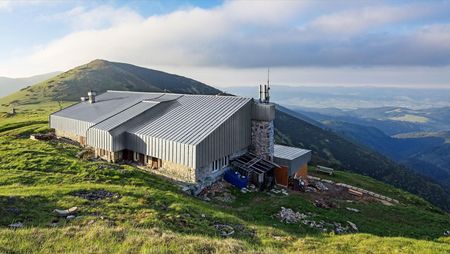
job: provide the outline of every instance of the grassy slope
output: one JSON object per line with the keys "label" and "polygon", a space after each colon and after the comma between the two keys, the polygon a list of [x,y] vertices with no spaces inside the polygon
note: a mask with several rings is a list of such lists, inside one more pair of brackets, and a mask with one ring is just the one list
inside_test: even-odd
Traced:
{"label": "grassy slope", "polygon": [[[32,141],[27,138],[29,133],[47,131],[46,113],[59,107],[56,103],[42,104],[36,113],[30,105],[20,111],[18,116],[0,119],[0,252],[23,253],[36,251],[44,253],[70,252],[74,253],[150,252],[181,252],[226,253],[247,252],[268,253],[293,252],[331,253],[336,252],[359,253],[444,253],[450,251],[450,239],[441,237],[443,231],[450,228],[450,217],[421,199],[370,178],[344,172],[338,172],[334,179],[360,186],[389,195],[402,201],[402,205],[388,206],[372,203],[351,205],[361,210],[359,214],[345,210],[346,203],[342,200],[336,200],[340,208],[328,210],[317,208],[302,194],[274,197],[264,193],[243,194],[233,189],[233,194],[238,198],[233,203],[205,202],[184,194],[166,180],[127,165],[114,166],[102,161],[85,161],[76,159],[75,154],[79,151],[78,147],[60,143]],[[324,234],[298,224],[283,224],[272,217],[283,206],[302,212],[311,212],[317,214],[316,220],[344,222],[349,220],[357,224],[361,233],[345,235]],[[73,192],[87,189],[103,189],[119,193],[121,198],[114,200],[89,201],[73,196]],[[77,205],[83,217],[69,222],[61,219],[56,229],[47,225],[55,218],[50,211],[56,208],[66,208]],[[220,238],[214,226],[217,222],[233,225],[237,230],[233,237],[226,239]],[[8,223],[23,221],[28,227],[14,231],[7,228]],[[104,169],[99,165],[111,165]]]}
{"label": "grassy slope", "polygon": [[450,212],[450,189],[440,185],[429,178],[420,175],[407,168],[396,163],[382,155],[375,152],[364,147],[353,143],[329,131],[325,131],[315,126],[283,112],[277,112],[275,120],[276,134],[277,142],[299,147],[303,147],[312,150],[313,158],[313,163],[332,167],[338,169],[348,170],[360,174],[369,176],[420,196]]}
{"label": "grassy slope", "polygon": [[[0,99],[0,114],[7,111],[12,106],[21,108],[25,106],[32,108],[38,103],[56,101],[78,101],[80,96],[85,95],[87,90],[92,89],[102,92],[109,89],[114,90],[153,91],[162,91],[166,90],[177,93],[216,94],[220,91],[195,80],[154,70],[144,68],[128,64],[110,62],[102,60],[95,60],[87,64],[83,65],[61,74],[56,77]],[[331,162],[331,166],[370,176],[421,196],[444,209],[450,212],[450,190],[443,188],[436,183],[415,174],[369,149],[359,146],[340,137],[327,130],[321,129],[307,123],[308,120],[291,117],[284,113],[278,111],[275,125],[283,137],[282,141],[296,146],[303,147],[313,150],[315,162],[323,164],[327,164]]]}
{"label": "grassy slope", "polygon": [[175,93],[204,94],[217,94],[221,91],[200,82],[184,77],[123,63],[110,62],[103,60],[95,60],[89,63],[70,70],[55,77],[22,90],[0,99],[0,103],[4,108],[10,104],[19,105],[53,100],[72,101],[78,101],[81,95],[85,95],[87,91],[91,89],[95,90],[99,93],[103,93],[107,90],[124,90],[154,92],[162,92],[166,91]]}

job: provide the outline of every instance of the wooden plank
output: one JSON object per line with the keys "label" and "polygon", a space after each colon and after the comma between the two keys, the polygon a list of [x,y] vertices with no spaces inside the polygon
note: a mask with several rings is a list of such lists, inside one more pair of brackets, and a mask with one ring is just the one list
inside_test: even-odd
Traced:
{"label": "wooden plank", "polygon": [[348,189],[348,192],[353,195],[361,197],[363,194],[362,192],[357,191],[353,189]]}

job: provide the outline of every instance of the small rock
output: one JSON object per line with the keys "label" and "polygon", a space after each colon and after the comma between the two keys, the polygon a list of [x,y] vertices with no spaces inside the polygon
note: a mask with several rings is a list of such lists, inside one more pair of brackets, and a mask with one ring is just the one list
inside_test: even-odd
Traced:
{"label": "small rock", "polygon": [[9,227],[13,229],[21,228],[25,225],[21,222],[15,222],[17,223],[10,224]]}
{"label": "small rock", "polygon": [[345,208],[348,210],[354,212],[360,212],[360,210],[355,208],[347,207]]}
{"label": "small rock", "polygon": [[66,217],[66,216],[74,214],[78,211],[78,207],[74,207],[64,210],[56,209],[55,208],[53,212],[62,217]]}
{"label": "small rock", "polygon": [[357,232],[358,230],[357,226],[355,226],[357,225],[349,221],[347,221],[347,222],[353,230]]}
{"label": "small rock", "polygon": [[75,219],[75,215],[70,215],[66,217],[67,220],[71,220]]}
{"label": "small rock", "polygon": [[219,230],[221,236],[226,237],[233,235],[235,232],[234,228],[228,225],[224,224],[216,224],[215,226],[217,230]]}
{"label": "small rock", "polygon": [[444,236],[450,236],[450,230],[448,230],[444,232]]}
{"label": "small rock", "polygon": [[207,216],[205,214],[201,214],[201,217],[204,218]]}

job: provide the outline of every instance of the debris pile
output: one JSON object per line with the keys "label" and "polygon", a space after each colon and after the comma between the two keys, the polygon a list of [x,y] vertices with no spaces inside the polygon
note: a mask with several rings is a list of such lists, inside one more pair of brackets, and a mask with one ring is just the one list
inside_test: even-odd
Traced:
{"label": "debris pile", "polygon": [[104,190],[95,190],[91,191],[83,190],[84,191],[79,191],[71,194],[74,196],[80,197],[91,201],[106,199],[108,198],[111,199],[111,198],[118,199],[121,197],[119,194],[112,192],[111,192]]}
{"label": "debris pile", "polygon": [[320,181],[311,181],[311,185],[317,189],[317,190],[322,191],[328,191],[328,188]]}
{"label": "debris pile", "polygon": [[331,222],[327,222],[323,220],[319,220],[317,221],[310,218],[317,215],[310,213],[306,214],[298,212],[293,211],[292,209],[281,207],[281,210],[274,216],[280,220],[280,222],[291,224],[296,223],[300,223],[314,229],[319,230],[323,232],[334,232],[337,234],[342,234],[347,233],[358,232],[358,229],[356,225],[350,221],[346,221],[346,223]]}
{"label": "debris pile", "polygon": [[256,186],[254,184],[250,184],[246,189],[245,187],[241,189],[241,192],[244,193],[254,192],[257,191]]}
{"label": "debris pile", "polygon": [[281,209],[275,216],[280,219],[280,222],[289,223],[287,224],[295,223],[299,222],[299,221],[308,217],[307,215],[302,213],[296,212],[295,213],[292,209],[288,208],[281,207]]}
{"label": "debris pile", "polygon": [[205,201],[209,201],[213,199],[226,203],[230,203],[234,201],[236,197],[232,195],[229,189],[230,184],[222,180],[215,183],[209,186],[202,190],[202,192],[198,195],[201,199]]}
{"label": "debris pile", "polygon": [[289,195],[286,189],[282,188],[283,189],[278,189],[274,188],[269,191],[272,193],[277,194],[281,194],[287,196]]}
{"label": "debris pile", "polygon": [[302,220],[302,223],[307,226],[311,228],[316,228],[314,229],[320,230],[324,232],[330,232],[332,231],[337,234],[341,234],[354,232],[358,232],[358,230],[357,226],[353,223],[349,221],[347,221],[347,225],[345,226],[340,223],[336,222],[328,223],[322,220],[318,221],[319,222],[312,220]]}

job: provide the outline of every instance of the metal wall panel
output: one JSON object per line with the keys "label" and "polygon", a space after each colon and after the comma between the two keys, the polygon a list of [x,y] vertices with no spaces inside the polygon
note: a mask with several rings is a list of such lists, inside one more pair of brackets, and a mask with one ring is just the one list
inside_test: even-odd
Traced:
{"label": "metal wall panel", "polygon": [[251,118],[252,102],[249,103],[236,112],[232,115],[227,117],[227,120],[223,123],[211,133],[196,146],[196,168],[205,167],[215,160],[234,153],[247,147],[251,144]]}
{"label": "metal wall panel", "polygon": [[93,125],[95,125],[93,123],[72,119],[65,117],[50,115],[50,128],[54,128],[55,129],[72,133],[78,136],[81,136],[86,137],[86,133],[87,129]]}

